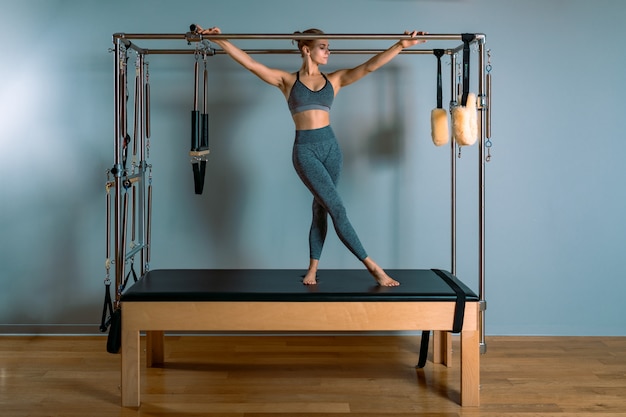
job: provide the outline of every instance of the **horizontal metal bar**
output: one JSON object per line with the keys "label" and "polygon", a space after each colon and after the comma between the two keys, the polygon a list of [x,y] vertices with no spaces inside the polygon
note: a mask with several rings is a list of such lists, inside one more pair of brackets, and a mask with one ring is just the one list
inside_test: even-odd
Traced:
{"label": "horizontal metal bar", "polygon": [[[198,50],[194,49],[143,49],[143,53],[147,55],[168,55],[195,54],[197,53],[202,54],[206,51],[203,49]],[[251,54],[300,54],[300,50],[294,49],[244,49],[244,52]],[[330,49],[331,54],[376,54],[381,52],[384,50],[366,49]],[[407,49],[400,52],[400,54],[434,54],[433,50]],[[207,55],[220,55],[227,54],[223,50],[211,50]]]}
{"label": "horizontal metal bar", "polygon": [[213,55],[218,52],[213,50],[200,49],[196,50],[197,49],[144,49],[144,53],[147,55],[192,55],[197,53],[201,55],[206,52],[208,56],[209,55]]}
{"label": "horizontal metal bar", "polygon": [[[178,34],[167,34],[115,33],[113,38],[153,40],[176,40],[199,41],[206,39],[231,39],[284,40],[293,40],[298,39],[302,40],[325,39],[352,40],[407,40],[412,38],[411,36],[402,34],[301,34],[273,34],[269,33],[265,34],[245,34],[241,33],[204,36],[193,32]],[[415,36],[413,39],[424,40],[437,40],[458,41],[462,40],[462,34],[425,34]],[[484,38],[484,34],[476,34],[476,39]]]}
{"label": "horizontal metal bar", "polygon": [[225,34],[205,36],[201,35],[195,35],[202,39],[224,39],[228,40],[235,39],[279,40],[308,40],[323,39],[346,40],[399,40],[403,39],[434,40],[462,40],[461,34],[450,34],[430,35],[426,34],[413,37],[405,34],[305,34],[301,33],[295,34],[243,34]]}
{"label": "horizontal metal bar", "polygon": [[112,35],[114,39],[142,39],[165,40],[187,40],[188,34],[184,33],[180,34],[132,34],[120,33],[116,33]]}
{"label": "horizontal metal bar", "polygon": [[[332,49],[331,47],[330,52],[332,54],[375,54],[385,51],[381,49],[379,50],[373,49]],[[300,50],[282,49],[274,49],[270,50],[244,50],[249,54],[300,54]],[[433,50],[406,49],[400,52],[400,54],[434,54]],[[215,50],[215,54],[225,54],[225,52],[221,50]]]}

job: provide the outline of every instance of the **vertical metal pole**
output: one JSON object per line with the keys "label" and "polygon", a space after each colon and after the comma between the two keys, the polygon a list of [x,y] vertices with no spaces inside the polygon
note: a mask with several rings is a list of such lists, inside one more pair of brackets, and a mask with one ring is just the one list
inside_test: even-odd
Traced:
{"label": "vertical metal pole", "polygon": [[111,203],[110,186],[107,181],[106,190],[106,259],[105,263],[106,271],[106,279],[107,283],[111,281],[109,280],[110,274],[111,252]]}
{"label": "vertical metal pole", "polygon": [[121,284],[123,272],[120,268],[123,268],[124,260],[121,251],[121,227],[122,229],[121,214],[122,164],[122,144],[123,136],[121,131],[122,127],[122,102],[123,98],[121,92],[122,87],[121,74],[123,63],[122,49],[120,39],[114,39],[114,70],[115,74],[114,81],[115,118],[114,123],[114,166],[112,170],[115,180],[114,215],[114,241],[115,249],[114,253],[115,261],[115,307],[119,307],[118,290]]}
{"label": "vertical metal pole", "polygon": [[138,119],[139,133],[137,140],[139,147],[139,161],[143,162],[145,158],[145,131],[144,124],[145,126],[144,111],[144,93],[145,95],[144,86],[145,82],[144,77],[144,57],[143,53],[138,55],[137,65],[140,67],[138,72],[140,81],[137,87],[139,91],[137,93],[137,98],[139,102],[139,113],[134,116]]}
{"label": "vertical metal pole", "polygon": [[138,72],[140,81],[137,86],[138,90],[136,96],[139,101],[139,112],[135,115],[136,121],[139,125],[139,136],[134,139],[138,142],[139,148],[139,169],[140,179],[139,183],[138,224],[138,233],[139,239],[138,244],[142,246],[140,261],[140,275],[142,276],[145,272],[146,258],[145,237],[145,213],[146,205],[145,201],[146,187],[146,166],[147,164],[145,159],[147,154],[146,150],[145,107],[145,85],[144,62],[145,58],[144,54],[140,54],[138,58],[139,71]]}
{"label": "vertical metal pole", "polygon": [[[451,273],[456,276],[457,270],[457,224],[456,189],[456,175],[457,177],[456,168],[456,142],[454,137],[451,137],[450,144],[450,157],[451,179]],[[453,53],[450,55],[451,61],[451,93],[449,114],[457,104],[456,97],[457,84],[456,71],[456,61],[457,55]]]}
{"label": "vertical metal pole", "polygon": [[485,328],[485,312],[486,308],[485,293],[485,161],[485,135],[486,137],[485,110],[485,40],[483,37],[478,43],[479,47],[478,60],[479,71],[478,86],[478,98],[479,96],[478,110],[481,117],[478,117],[479,125],[479,185],[479,261],[478,272],[479,276],[480,330],[480,349],[481,353],[486,353]]}
{"label": "vertical metal pole", "polygon": [[152,215],[152,189],[151,178],[148,183],[147,192],[147,197],[146,220],[146,237],[145,258],[145,262],[143,265],[145,268],[144,275],[149,269],[151,253],[151,233],[152,221],[151,223]]}

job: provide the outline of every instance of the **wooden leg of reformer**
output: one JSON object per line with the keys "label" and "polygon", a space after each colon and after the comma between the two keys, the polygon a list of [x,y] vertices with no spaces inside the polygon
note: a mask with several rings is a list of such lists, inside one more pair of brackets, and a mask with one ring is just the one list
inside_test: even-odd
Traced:
{"label": "wooden leg of reformer", "polygon": [[452,333],[447,331],[434,331],[433,340],[433,363],[445,365],[449,367],[452,366]]}
{"label": "wooden leg of reformer", "polygon": [[128,330],[128,326],[122,325],[121,364],[121,398],[123,407],[139,407],[140,403],[140,377],[139,373],[140,351],[140,332],[137,330]]}
{"label": "wooden leg of reformer", "polygon": [[461,338],[461,406],[480,406],[480,398],[479,394],[480,388],[480,362],[479,339],[479,333],[476,329],[471,331],[461,331]]}
{"label": "wooden leg of reformer", "polygon": [[151,367],[157,365],[162,365],[164,362],[164,331],[146,331],[146,366]]}

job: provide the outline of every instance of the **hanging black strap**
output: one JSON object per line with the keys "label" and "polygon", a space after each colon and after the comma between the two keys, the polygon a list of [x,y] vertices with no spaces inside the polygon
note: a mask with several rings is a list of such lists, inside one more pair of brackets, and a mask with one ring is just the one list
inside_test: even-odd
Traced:
{"label": "hanging black strap", "polygon": [[[430,269],[434,272],[455,292],[455,307],[453,320],[452,333],[460,333],[463,327],[466,297],[465,291],[457,284],[455,280],[446,273],[438,269]],[[430,331],[422,331],[422,334],[418,364],[415,366],[418,368],[422,368],[425,366],[428,354]]]}
{"label": "hanging black strap", "polygon": [[448,286],[455,292],[456,298],[452,332],[457,333],[461,332],[463,326],[463,322],[465,309],[466,296],[465,292],[449,275],[442,271],[438,269],[432,269],[433,273],[434,272],[445,281]]}
{"label": "hanging black strap", "polygon": [[200,160],[202,161],[192,163],[192,167],[194,180],[194,191],[196,195],[202,195],[204,186],[206,174],[206,160]]}
{"label": "hanging black strap", "polygon": [[200,114],[198,108],[198,93],[199,73],[199,69],[198,56],[196,53],[196,60],[194,64],[194,83],[193,104],[193,108],[191,114],[191,151],[198,151],[200,146]]}
{"label": "hanging black strap", "polygon": [[421,341],[420,348],[418,363],[415,368],[423,368],[426,363],[428,354],[429,342],[430,331],[422,331]]}
{"label": "hanging black strap", "polygon": [[112,301],[110,293],[110,282],[105,285],[105,295],[102,315],[100,327],[100,332],[106,332],[110,323],[113,312],[113,308]]}
{"label": "hanging black strap", "polygon": [[121,346],[121,308],[118,307],[113,313],[111,317],[110,324],[110,328],[109,333],[107,339],[107,352],[115,354],[119,353]]}
{"label": "hanging black strap", "polygon": [[200,148],[202,150],[208,149],[209,143],[209,117],[208,113],[202,113],[200,116],[201,125]]}
{"label": "hanging black strap", "polygon": [[203,57],[204,61],[203,82],[203,102],[201,118],[201,127],[200,146],[202,150],[208,149],[209,143],[209,124],[208,105],[207,101],[208,97],[208,77],[207,60],[207,56],[205,53]]}
{"label": "hanging black strap", "polygon": [[442,75],[441,58],[444,53],[444,49],[435,49],[433,52],[437,59],[437,108],[443,108],[442,81]]}
{"label": "hanging black strap", "polygon": [[134,282],[137,282],[138,278],[137,279],[137,275],[134,269],[134,262],[131,262],[130,267],[130,269],[125,278],[121,286],[120,291],[120,292],[124,290],[127,284],[131,274],[132,274]]}
{"label": "hanging black strap", "polygon": [[469,44],[475,39],[475,34],[466,33],[462,34],[463,48],[463,82],[463,90],[461,102],[461,106],[466,106],[469,93],[470,75],[470,48]]}
{"label": "hanging black strap", "polygon": [[109,328],[109,333],[107,339],[107,352],[112,353],[118,353],[121,346],[121,310],[119,307],[114,310],[110,293],[110,281],[107,280],[105,287],[105,297],[103,310],[100,327],[100,332],[105,333]]}

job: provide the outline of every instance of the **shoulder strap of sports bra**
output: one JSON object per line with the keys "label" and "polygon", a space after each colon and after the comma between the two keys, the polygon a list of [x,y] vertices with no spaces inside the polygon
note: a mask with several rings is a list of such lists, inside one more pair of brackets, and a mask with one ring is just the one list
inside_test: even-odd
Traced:
{"label": "shoulder strap of sports bra", "polygon": [[[323,73],[321,73],[321,74],[325,80],[328,80],[327,76]],[[299,71],[298,71],[294,74],[296,74],[296,79],[299,80]]]}

